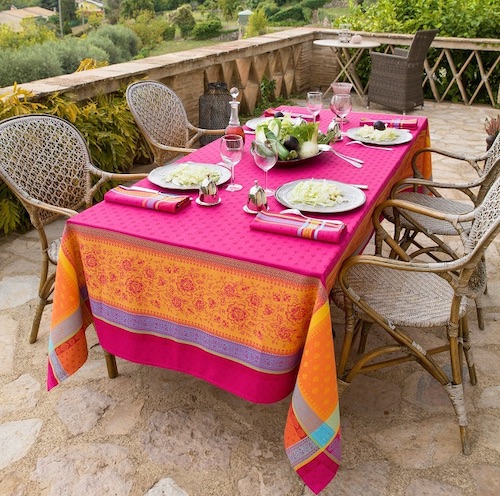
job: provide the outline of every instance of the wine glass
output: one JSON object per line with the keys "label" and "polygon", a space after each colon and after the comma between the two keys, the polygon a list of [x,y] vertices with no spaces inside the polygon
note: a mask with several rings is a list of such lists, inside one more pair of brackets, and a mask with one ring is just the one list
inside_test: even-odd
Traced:
{"label": "wine glass", "polygon": [[352,108],[352,100],[350,94],[336,94],[331,98],[330,109],[340,118],[341,128],[341,134],[344,135],[343,126],[344,128],[344,118],[348,115]]}
{"label": "wine glass", "polygon": [[322,92],[316,91],[311,92],[307,92],[306,105],[309,111],[313,117],[313,122],[316,122],[316,117],[320,112],[323,106],[323,96]]}
{"label": "wine glass", "polygon": [[257,166],[265,172],[265,185],[264,190],[267,196],[273,196],[276,191],[268,187],[268,171],[276,164],[278,157],[277,147],[274,143],[266,140],[265,142],[254,140],[251,145],[251,152]]}
{"label": "wine glass", "polygon": [[243,154],[243,141],[241,136],[237,135],[226,135],[221,138],[220,147],[220,154],[225,166],[229,168],[231,172],[231,178],[230,183],[226,188],[227,191],[238,191],[242,189],[242,185],[234,183],[234,167],[241,161]]}

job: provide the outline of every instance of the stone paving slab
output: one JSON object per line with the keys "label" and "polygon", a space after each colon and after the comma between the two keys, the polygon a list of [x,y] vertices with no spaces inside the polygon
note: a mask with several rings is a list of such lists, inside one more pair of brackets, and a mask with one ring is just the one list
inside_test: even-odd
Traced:
{"label": "stone paving slab", "polygon": [[[44,312],[38,342],[29,346],[28,338],[36,302],[39,252],[35,232],[23,236],[15,235],[0,239],[0,496],[84,496],[312,496],[292,469],[283,449],[283,432],[290,398],[271,405],[251,404],[198,379],[172,371],[143,366],[118,359],[119,378],[108,380],[105,364],[94,331],[88,330],[90,357],[82,369],[49,393],[45,386],[50,307]],[[343,461],[336,479],[322,492],[323,496],[497,496],[500,492],[500,315],[499,241],[488,250],[489,290],[485,308],[486,330],[478,331],[473,307],[469,312],[479,378],[477,387],[466,383],[465,395],[470,417],[473,452],[470,456],[462,455],[454,413],[443,392],[415,363],[357,378],[341,400],[341,418],[343,433]],[[429,117],[433,146],[476,154],[485,150],[484,118],[499,113],[489,107],[426,103],[424,109],[413,112]],[[468,168],[440,158],[433,163],[434,178],[459,179],[470,176]],[[335,308],[332,319],[337,337],[342,337],[344,316]],[[51,236],[58,236],[63,229],[63,221],[51,225]],[[431,342],[439,338],[431,333],[425,338]],[[374,331],[369,339],[384,339]],[[371,111],[388,112],[373,105]],[[354,107],[362,110],[359,100]]]}

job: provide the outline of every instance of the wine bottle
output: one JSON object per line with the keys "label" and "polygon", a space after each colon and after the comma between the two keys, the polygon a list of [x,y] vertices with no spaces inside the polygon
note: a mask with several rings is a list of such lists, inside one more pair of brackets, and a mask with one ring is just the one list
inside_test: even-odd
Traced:
{"label": "wine bottle", "polygon": [[239,118],[239,103],[236,99],[239,94],[239,90],[235,87],[230,89],[230,93],[233,99],[230,103],[231,109],[230,117],[228,125],[225,129],[225,135],[233,134],[241,136],[244,143],[245,139],[245,134],[243,128],[240,123]]}

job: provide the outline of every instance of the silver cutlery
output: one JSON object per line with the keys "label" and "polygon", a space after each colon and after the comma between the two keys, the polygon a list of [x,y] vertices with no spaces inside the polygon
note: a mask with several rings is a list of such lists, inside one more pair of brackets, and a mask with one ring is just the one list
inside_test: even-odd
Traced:
{"label": "silver cutlery", "polygon": [[357,144],[358,144],[367,148],[370,148],[379,150],[392,151],[393,149],[388,147],[382,146],[374,146],[368,145],[360,141],[354,140],[353,141],[347,142],[346,145]]}
{"label": "silver cutlery", "polygon": [[358,168],[361,168],[364,161],[360,159],[354,157],[348,156],[334,150],[332,146],[328,145],[318,145],[320,146],[320,150],[326,151],[330,151],[335,155],[340,158],[354,166]]}
{"label": "silver cutlery", "polygon": [[304,219],[317,220],[315,221],[325,222],[340,226],[344,225],[344,222],[338,220],[326,219],[311,217],[304,215],[300,210],[293,208],[288,208],[290,209],[285,209],[279,212],[282,214],[295,214],[300,216],[304,218]]}

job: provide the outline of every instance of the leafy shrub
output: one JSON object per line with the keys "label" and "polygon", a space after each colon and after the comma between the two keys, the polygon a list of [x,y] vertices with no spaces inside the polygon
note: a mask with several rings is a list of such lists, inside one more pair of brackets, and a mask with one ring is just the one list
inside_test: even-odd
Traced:
{"label": "leafy shrub", "polygon": [[0,50],[0,87],[10,86],[15,82],[21,83],[31,81],[47,78],[63,74],[61,64],[57,58],[53,57],[51,53],[44,48],[44,44],[28,46],[15,50]]}
{"label": "leafy shrub", "polygon": [[426,29],[435,28],[439,29],[439,36],[471,38],[497,38],[500,21],[500,11],[498,7],[498,0],[469,0],[465,3],[461,0],[448,0],[444,3],[440,0],[428,0],[424,2],[420,0],[379,0],[373,4],[352,6],[351,15],[338,18],[333,25],[337,26],[341,23],[348,22],[352,25],[353,30],[359,30],[373,32],[413,33],[420,29]]}
{"label": "leafy shrub", "polygon": [[184,38],[190,35],[192,31],[196,24],[196,22],[193,15],[191,6],[187,4],[184,4],[173,12],[170,16],[172,22],[179,27],[181,35]]}
{"label": "leafy shrub", "polygon": [[268,25],[268,20],[264,11],[262,8],[257,8],[250,16],[248,20],[248,24],[245,33],[245,37],[249,37],[258,36],[266,33]]}
{"label": "leafy shrub", "polygon": [[213,18],[207,20],[196,23],[193,29],[192,34],[195,39],[200,40],[214,38],[220,35],[222,30],[222,22],[217,18]]}
{"label": "leafy shrub", "polygon": [[[109,60],[110,64],[131,60],[139,52],[140,39],[134,31],[128,27],[123,25],[105,25],[94,31],[90,32],[87,39],[90,43],[103,49],[109,54]],[[103,40],[110,40],[111,44]]]}
{"label": "leafy shrub", "polygon": [[109,62],[108,54],[104,50],[83,40],[76,38],[66,38],[63,43],[58,41],[48,42],[43,45],[46,50],[60,63],[62,70],[62,74],[66,74],[74,72],[78,69],[83,59],[92,59],[98,62]]}
{"label": "leafy shrub", "polygon": [[140,39],[143,49],[149,50],[157,46],[162,40],[170,40],[175,38],[175,26],[169,23],[165,17],[155,16],[154,13],[143,11],[137,18],[126,21],[126,26],[133,30]]}

